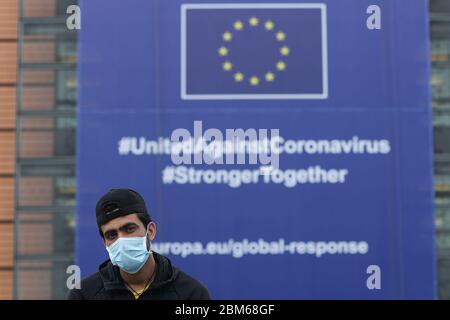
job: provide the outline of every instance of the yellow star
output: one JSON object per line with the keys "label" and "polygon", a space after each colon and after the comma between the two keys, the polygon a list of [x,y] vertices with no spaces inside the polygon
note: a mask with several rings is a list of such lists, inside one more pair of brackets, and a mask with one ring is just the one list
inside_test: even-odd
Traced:
{"label": "yellow star", "polygon": [[286,46],[284,46],[280,48],[280,51],[281,55],[285,56],[289,55],[290,51],[290,49]]}
{"label": "yellow star", "polygon": [[253,27],[258,25],[259,21],[256,17],[251,17],[249,20],[249,22],[250,26],[254,26]]}
{"label": "yellow star", "polygon": [[234,74],[234,78],[236,82],[242,82],[244,78],[244,75],[240,72]]}
{"label": "yellow star", "polygon": [[265,74],[265,78],[267,82],[273,82],[275,78],[275,76],[272,72],[268,72]]}
{"label": "yellow star", "polygon": [[226,71],[230,71],[232,68],[232,63],[228,61],[227,61],[223,63],[223,69]]}
{"label": "yellow star", "polygon": [[218,52],[220,56],[226,56],[228,53],[228,49],[225,47],[223,46],[219,48],[218,51]]}
{"label": "yellow star", "polygon": [[242,22],[238,20],[238,22],[237,20],[234,24],[234,29],[237,30],[242,30],[244,25],[243,24]]}
{"label": "yellow star", "polygon": [[280,62],[277,62],[276,66],[277,70],[282,71],[284,71],[286,68],[286,64],[282,61],[278,61]]}
{"label": "yellow star", "polygon": [[286,37],[286,34],[284,32],[280,31],[276,33],[276,39],[279,41],[284,41]]}
{"label": "yellow star", "polygon": [[252,76],[250,79],[250,84],[253,86],[255,86],[259,84],[259,78],[255,76]]}
{"label": "yellow star", "polygon": [[268,30],[272,30],[274,27],[274,23],[271,21],[269,20],[265,22],[265,29]]}
{"label": "yellow star", "polygon": [[231,33],[227,31],[228,32],[223,33],[223,40],[226,41],[231,41],[232,39],[232,33]]}

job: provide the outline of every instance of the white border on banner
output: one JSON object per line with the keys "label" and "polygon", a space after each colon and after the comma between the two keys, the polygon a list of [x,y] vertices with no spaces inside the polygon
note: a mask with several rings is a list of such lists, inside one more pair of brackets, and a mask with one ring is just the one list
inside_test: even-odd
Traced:
{"label": "white border on banner", "polygon": [[[328,75],[327,32],[326,5],[322,3],[258,3],[254,4],[246,3],[219,3],[215,4],[181,4],[181,58],[181,98],[184,100],[213,100],[266,99],[328,99]],[[186,36],[187,10],[194,9],[194,10],[209,9],[255,9],[261,9],[321,9],[321,29],[322,51],[322,84],[323,92],[318,94],[310,94],[306,93],[298,94],[188,94],[186,84]]]}

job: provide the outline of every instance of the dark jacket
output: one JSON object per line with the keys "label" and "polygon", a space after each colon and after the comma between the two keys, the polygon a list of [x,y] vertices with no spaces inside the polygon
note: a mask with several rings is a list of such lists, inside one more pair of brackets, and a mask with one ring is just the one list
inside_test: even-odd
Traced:
{"label": "dark jacket", "polygon": [[[208,291],[200,282],[174,267],[172,265],[169,259],[153,251],[153,254],[157,268],[155,279],[150,287],[138,298],[144,300],[171,300],[175,299],[188,300],[209,300],[210,296]],[[119,268],[107,260],[99,266],[99,271],[87,278],[81,281],[81,289],[73,289],[68,292],[68,300],[80,300],[84,299],[89,300],[106,299],[135,300],[134,296],[126,287],[123,283],[120,273]]]}

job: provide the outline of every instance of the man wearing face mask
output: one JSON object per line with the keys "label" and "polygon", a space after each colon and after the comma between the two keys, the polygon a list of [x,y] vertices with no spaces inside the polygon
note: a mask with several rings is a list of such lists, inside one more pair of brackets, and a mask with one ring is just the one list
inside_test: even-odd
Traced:
{"label": "man wearing face mask", "polygon": [[209,292],[200,282],[173,266],[169,259],[151,250],[151,241],[155,238],[156,226],[148,214],[144,200],[137,192],[130,189],[112,189],[99,199],[96,208],[96,215],[98,228],[110,258],[99,266],[98,272],[81,281],[81,288],[69,290],[68,299],[74,300],[87,299],[140,299],[147,300],[168,299],[197,300],[210,299]]}

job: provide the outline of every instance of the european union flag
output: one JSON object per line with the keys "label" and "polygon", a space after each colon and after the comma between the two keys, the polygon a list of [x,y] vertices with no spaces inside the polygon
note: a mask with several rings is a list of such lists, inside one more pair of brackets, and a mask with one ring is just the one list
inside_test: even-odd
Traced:
{"label": "european union flag", "polygon": [[324,4],[311,3],[257,4],[212,4],[184,4],[181,8],[181,95],[184,99],[326,99],[328,94],[327,69],[326,8]]}

